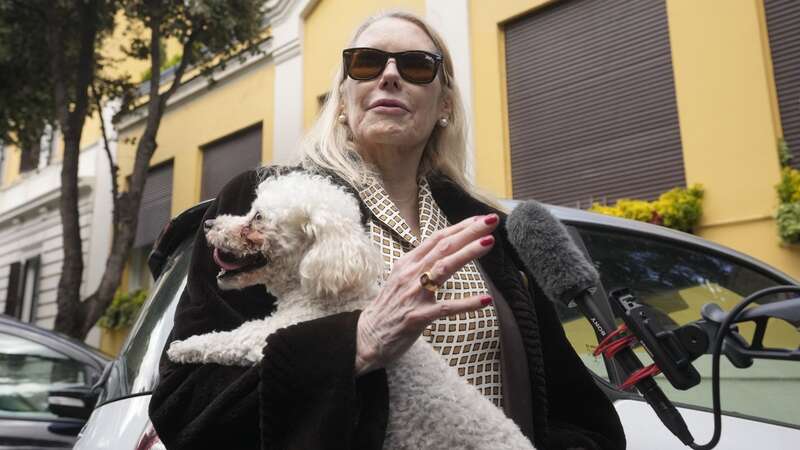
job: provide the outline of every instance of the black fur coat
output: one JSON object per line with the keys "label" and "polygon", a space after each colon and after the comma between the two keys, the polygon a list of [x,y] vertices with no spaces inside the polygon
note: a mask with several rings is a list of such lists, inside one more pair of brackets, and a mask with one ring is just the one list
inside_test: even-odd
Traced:
{"label": "black fur coat", "polygon": [[[162,355],[159,383],[150,402],[150,418],[167,449],[381,449],[388,413],[388,392],[385,371],[379,370],[355,379],[353,375],[356,326],[359,312],[339,314],[286,328],[268,337],[262,362],[252,367],[174,364]],[[567,340],[551,303],[532,280],[527,289],[520,273],[523,267],[509,243],[502,224],[495,230],[496,246],[478,262],[508,303],[522,335],[524,352],[529,372],[533,423],[521,428],[532,429],[537,449],[625,449],[625,437],[614,407],[597,386]],[[261,286],[238,291],[219,291],[215,281],[217,270],[201,228],[195,239],[187,287],[177,307],[174,327],[169,341],[211,331],[236,329],[244,321],[271,313],[273,299]],[[452,224],[473,215],[496,212],[442,178],[429,178],[434,198]],[[204,220],[224,213],[242,214],[249,210],[258,178],[255,171],[245,172],[228,183],[207,211]],[[362,205],[363,214],[370,212]]]}

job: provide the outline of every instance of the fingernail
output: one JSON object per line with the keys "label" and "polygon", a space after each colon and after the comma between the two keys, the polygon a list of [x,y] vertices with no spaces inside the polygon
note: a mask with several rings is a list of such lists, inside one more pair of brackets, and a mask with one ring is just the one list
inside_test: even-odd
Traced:
{"label": "fingernail", "polygon": [[492,214],[490,215],[484,219],[485,224],[490,225],[491,225],[497,222],[498,221],[498,217],[496,214]]}
{"label": "fingernail", "polygon": [[478,242],[484,247],[492,245],[492,244],[494,241],[494,240],[493,236],[488,236],[483,238]]}
{"label": "fingernail", "polygon": [[492,297],[488,296],[482,297],[480,301],[483,306],[486,306],[492,303]]}

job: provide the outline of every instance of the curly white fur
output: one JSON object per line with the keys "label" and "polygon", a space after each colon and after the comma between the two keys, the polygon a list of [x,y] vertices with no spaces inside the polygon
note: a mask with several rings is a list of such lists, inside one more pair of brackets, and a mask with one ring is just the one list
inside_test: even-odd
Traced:
{"label": "curly white fur", "polygon": [[[174,362],[249,366],[260,361],[267,336],[279,329],[301,322],[341,312],[360,309],[377,294],[377,285],[384,263],[361,226],[358,204],[352,196],[323,177],[300,173],[293,173],[266,180],[259,185],[252,210],[243,216],[219,216],[205,235],[211,245],[240,256],[259,251],[270,260],[265,267],[219,280],[220,288],[240,288],[259,283],[264,283],[277,299],[277,310],[269,317],[248,322],[234,330],[204,334],[171,343],[167,356]],[[387,368],[390,408],[384,449],[534,449],[513,421],[456,373],[426,341],[419,339],[407,352]]]}

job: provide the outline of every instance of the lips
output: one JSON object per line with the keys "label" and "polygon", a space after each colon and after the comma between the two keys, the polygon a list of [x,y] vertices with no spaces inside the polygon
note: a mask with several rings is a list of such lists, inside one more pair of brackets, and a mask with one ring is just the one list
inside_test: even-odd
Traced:
{"label": "lips", "polygon": [[406,105],[402,102],[398,100],[390,99],[379,99],[370,104],[370,109],[380,107],[395,108],[399,108],[407,111],[408,109]]}
{"label": "lips", "polygon": [[217,277],[228,276],[253,270],[262,267],[268,263],[268,259],[264,257],[261,253],[255,253],[239,257],[231,253],[227,252],[215,247],[213,251],[213,261],[219,266],[221,270]]}

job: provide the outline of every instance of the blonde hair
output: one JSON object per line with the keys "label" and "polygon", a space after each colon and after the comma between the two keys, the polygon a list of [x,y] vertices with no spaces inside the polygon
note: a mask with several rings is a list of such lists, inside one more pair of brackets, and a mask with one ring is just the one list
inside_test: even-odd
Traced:
{"label": "blonde hair", "polygon": [[[439,80],[442,87],[442,93],[450,102],[451,110],[447,127],[435,126],[425,146],[418,170],[418,177],[427,176],[436,173],[442,174],[470,194],[495,206],[495,202],[477,190],[467,178],[467,121],[462,98],[455,80],[451,55],[442,38],[426,21],[414,14],[402,11],[388,11],[369,17],[358,27],[350,41],[350,46],[356,41],[363,31],[376,22],[386,18],[395,18],[407,21],[417,26],[426,33],[443,58]],[[361,158],[354,146],[347,127],[338,122],[342,100],[341,86],[346,77],[343,66],[340,61],[328,96],[317,119],[303,139],[301,146],[301,164],[308,168],[319,167],[334,172],[357,188],[363,186],[374,178],[379,178],[377,172]]]}

